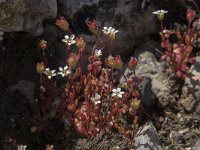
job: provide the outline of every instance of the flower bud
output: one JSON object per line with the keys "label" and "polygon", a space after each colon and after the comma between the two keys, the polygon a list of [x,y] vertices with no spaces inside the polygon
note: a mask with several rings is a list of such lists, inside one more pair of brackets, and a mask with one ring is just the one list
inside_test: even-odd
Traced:
{"label": "flower bud", "polygon": [[40,39],[39,45],[40,49],[45,50],[47,47],[47,40],[46,42],[43,38],[41,41]]}
{"label": "flower bud", "polygon": [[37,63],[36,67],[36,71],[40,74],[44,73],[44,72],[46,68],[43,62],[39,63]]}
{"label": "flower bud", "polygon": [[54,150],[54,146],[52,145],[47,144],[46,146],[46,150]]}
{"label": "flower bud", "polygon": [[137,65],[137,59],[132,57],[131,58],[128,64],[128,65],[131,70],[135,70],[135,69]]}
{"label": "flower bud", "polygon": [[68,61],[69,67],[74,68],[77,66],[79,59],[79,55],[78,55],[74,53],[70,53],[70,56],[67,61]]}
{"label": "flower bud", "polygon": [[87,24],[88,27],[90,32],[94,33],[92,34],[97,34],[98,30],[98,28],[97,24],[95,20],[91,20],[93,21],[88,21]]}
{"label": "flower bud", "polygon": [[181,70],[180,72],[179,69],[176,73],[176,77],[179,78],[182,76]]}
{"label": "flower bud", "polygon": [[159,10],[152,13],[156,15],[157,15],[157,19],[160,21],[163,21],[165,16],[165,13],[169,12],[164,10],[163,10]]}
{"label": "flower bud", "polygon": [[76,47],[79,49],[84,49],[86,44],[85,43],[84,39],[82,37],[78,38],[77,36],[76,41]]}
{"label": "flower bud", "polygon": [[186,18],[189,23],[191,23],[194,19],[196,16],[196,11],[191,9],[188,9],[187,12]]}
{"label": "flower bud", "polygon": [[107,63],[110,68],[122,69],[123,63],[119,55],[115,57],[109,56],[107,60]]}
{"label": "flower bud", "polygon": [[141,104],[140,100],[139,100],[135,98],[136,99],[132,99],[131,104],[131,108],[135,110],[139,109]]}
{"label": "flower bud", "polygon": [[69,24],[64,17],[60,17],[60,18],[56,20],[56,25],[61,29],[65,31],[69,30]]}

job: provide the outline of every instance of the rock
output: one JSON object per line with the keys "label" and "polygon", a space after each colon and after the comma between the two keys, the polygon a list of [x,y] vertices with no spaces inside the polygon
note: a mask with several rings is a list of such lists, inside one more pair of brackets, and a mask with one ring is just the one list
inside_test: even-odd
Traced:
{"label": "rock", "polygon": [[[84,150],[82,149],[89,150],[118,150],[116,149],[123,150],[130,149],[128,145],[128,140],[127,140],[121,136],[118,135],[113,133],[100,133],[100,134],[91,138],[81,138],[76,140],[75,138],[74,142],[75,141],[74,145],[74,149],[79,150]],[[66,148],[69,149],[69,146],[66,145]],[[66,142],[66,144],[69,144],[71,142]]]}
{"label": "rock", "polygon": [[152,13],[155,9],[153,5],[147,8],[143,13],[138,13],[141,9],[140,6],[141,2],[138,0],[123,0],[125,1],[118,0],[114,1],[110,0],[82,0],[84,1],[78,0],[62,0],[61,3],[63,13],[71,18],[73,28],[77,34],[86,34],[91,35],[86,24],[86,20],[95,18],[98,22],[99,28],[100,31],[105,26],[111,26],[120,31],[117,35],[117,37],[113,44],[113,54],[118,54],[124,57],[128,56],[132,53],[133,49],[136,45],[142,45],[150,35],[158,32],[158,28],[157,28],[155,16],[152,15]]}
{"label": "rock", "polygon": [[152,90],[152,87],[151,80],[152,82],[151,78],[145,77],[143,80],[143,81],[139,86],[140,99],[148,106],[151,106],[155,104],[155,98],[154,94]]}
{"label": "rock", "polygon": [[58,41],[56,41],[56,40],[58,36],[58,34],[57,29],[59,29],[55,26],[47,24],[47,25],[44,26],[44,31],[42,35],[42,36],[45,40],[46,42],[47,40],[48,46],[48,47],[52,46],[53,43]]}
{"label": "rock", "polygon": [[[169,97],[170,90],[169,85],[169,80],[164,74],[162,70],[162,68],[160,64],[152,53],[148,51],[141,51],[141,53],[136,52],[136,55],[133,55],[138,58],[138,64],[135,71],[137,76],[140,76],[145,77],[151,79],[151,85],[149,84],[148,83],[148,88],[151,86],[153,86],[149,89],[147,89],[147,90],[152,97],[151,97],[153,100],[153,96],[151,92],[150,91],[152,90],[155,95],[158,99],[164,98],[165,97],[167,99]],[[128,66],[127,63],[124,67],[124,75],[127,76],[134,76],[133,73],[131,73],[130,69],[126,66]],[[123,76],[122,75],[120,79],[120,83],[126,82]],[[154,100],[150,101],[148,100],[148,105],[154,103]],[[147,100],[149,98],[146,96]],[[150,82],[149,80],[148,82]]]}
{"label": "rock", "polygon": [[139,76],[144,76],[149,77],[153,79],[162,80],[164,79],[163,72],[160,64],[156,59],[154,55],[151,52],[145,51],[141,53],[137,56],[138,58],[138,64],[136,68],[136,75]]}
{"label": "rock", "polygon": [[193,147],[192,150],[200,150],[200,141],[199,139]]}
{"label": "rock", "polygon": [[195,107],[197,110],[198,113],[198,107],[196,108],[196,105],[197,107],[199,102],[200,104],[200,57],[196,57],[196,61],[191,67],[188,76],[185,80],[184,87],[183,85],[181,99],[180,98],[179,102],[184,108],[186,110],[190,112],[194,110]]}
{"label": "rock", "polygon": [[0,121],[1,119],[0,125],[1,133],[7,133],[11,135],[16,138],[20,137],[21,138],[25,138],[23,137],[24,135],[23,134],[27,133],[30,129],[29,127],[31,122],[30,117],[32,117],[30,105],[30,101],[29,101],[20,93],[16,91],[16,92],[10,91],[12,90],[0,88],[0,95],[1,99],[0,104]]}
{"label": "rock", "polygon": [[34,83],[30,81],[22,80],[18,82],[19,83],[11,87],[10,88],[11,91],[16,92],[16,91],[18,92],[26,98],[31,102],[35,101],[34,100],[34,93],[35,83]]}
{"label": "rock", "polygon": [[157,132],[152,122],[150,121],[148,121],[144,126],[139,129],[137,133],[135,138],[135,142],[134,147],[135,145],[135,150],[161,150],[163,149],[158,138]]}
{"label": "rock", "polygon": [[171,136],[169,137],[177,143],[181,144],[184,138],[183,139],[183,134],[179,132],[173,131],[171,131],[170,135]]}
{"label": "rock", "polygon": [[42,22],[45,19],[52,18],[56,17],[57,11],[57,4],[56,0],[11,0],[0,3],[0,30],[5,32],[20,31],[26,31],[36,36],[40,35],[43,31]]}
{"label": "rock", "polygon": [[0,0],[0,4],[3,3],[7,2],[5,1],[7,0]]}
{"label": "rock", "polygon": [[0,31],[0,41],[4,40],[3,39],[4,32]]}

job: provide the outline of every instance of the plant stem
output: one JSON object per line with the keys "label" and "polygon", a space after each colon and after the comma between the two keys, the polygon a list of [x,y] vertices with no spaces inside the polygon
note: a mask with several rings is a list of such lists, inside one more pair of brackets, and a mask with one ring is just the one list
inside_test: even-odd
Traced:
{"label": "plant stem", "polygon": [[160,21],[161,25],[161,31],[163,31],[163,21]]}
{"label": "plant stem", "polygon": [[95,43],[92,50],[92,55],[94,55],[94,50],[96,47],[96,45],[98,40],[98,36],[99,35],[95,34]]}
{"label": "plant stem", "polygon": [[70,48],[71,47],[67,46],[66,50],[66,54],[67,60],[69,58],[69,54]]}
{"label": "plant stem", "polygon": [[110,38],[110,46],[109,51],[109,55],[111,55],[112,49],[112,40]]}

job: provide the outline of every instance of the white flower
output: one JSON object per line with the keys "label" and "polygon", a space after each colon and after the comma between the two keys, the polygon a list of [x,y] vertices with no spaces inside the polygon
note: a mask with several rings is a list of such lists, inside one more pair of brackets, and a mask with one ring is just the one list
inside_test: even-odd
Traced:
{"label": "white flower", "polygon": [[112,97],[117,97],[122,98],[122,95],[126,92],[121,91],[121,88],[116,88],[118,89],[114,89],[112,90],[113,94],[112,92]]}
{"label": "white flower", "polygon": [[160,15],[167,13],[169,12],[165,10],[160,9],[162,10],[158,10],[154,12],[153,13],[153,14]]}
{"label": "white flower", "polygon": [[111,29],[113,28],[111,27],[107,28],[109,27],[105,26],[102,31],[103,31],[104,34],[108,35],[109,34]]}
{"label": "white flower", "polygon": [[45,73],[50,80],[53,76],[57,76],[56,75],[55,71],[57,70],[51,70],[48,68],[47,67],[44,73],[44,75]]}
{"label": "white flower", "polygon": [[96,96],[91,98],[92,102],[95,102],[93,103],[97,104],[101,103],[100,98],[102,97],[98,94],[96,94],[94,95]]}
{"label": "white flower", "polygon": [[73,34],[69,37],[67,34],[64,38],[66,39],[62,39],[62,43],[63,42],[65,43],[69,46],[76,43],[75,39],[74,41],[75,35]]}
{"label": "white flower", "polygon": [[103,31],[104,34],[109,35],[110,34],[114,34],[114,35],[118,32],[120,31],[116,30],[115,29],[115,28],[105,26],[102,31]]}
{"label": "white flower", "polygon": [[109,27],[109,28],[105,26],[102,31],[103,31],[103,33],[107,35],[107,37],[108,35],[110,39],[113,40],[115,39],[115,34],[120,31],[116,30],[114,29],[116,28]]}
{"label": "white flower", "polygon": [[102,55],[102,51],[100,50],[95,50],[95,55],[99,57],[100,56]]}
{"label": "white flower", "polygon": [[63,76],[61,77],[68,76],[71,72],[68,68],[68,66],[63,67],[65,68],[61,67],[59,67],[60,72],[57,73],[61,75]]}

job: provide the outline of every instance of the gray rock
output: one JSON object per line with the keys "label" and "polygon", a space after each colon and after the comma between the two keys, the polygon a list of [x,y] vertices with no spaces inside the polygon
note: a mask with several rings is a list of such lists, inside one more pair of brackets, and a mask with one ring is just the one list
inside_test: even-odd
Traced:
{"label": "gray rock", "polygon": [[7,2],[5,1],[7,0],[0,0],[0,4],[3,3]]}
{"label": "gray rock", "polygon": [[170,136],[171,140],[172,139],[177,143],[181,144],[184,138],[183,139],[183,134],[179,132],[175,131],[171,131]]}
{"label": "gray rock", "polygon": [[196,101],[200,101],[200,57],[197,57],[196,59],[196,63],[194,63],[191,67],[190,72],[188,76],[185,80],[185,85],[188,89],[188,97],[192,98],[192,100]]}
{"label": "gray rock", "polygon": [[200,57],[196,57],[196,61],[191,67],[188,76],[185,80],[184,87],[183,85],[181,99],[180,98],[179,103],[183,106],[186,111],[190,112],[194,110],[196,108],[196,111],[199,112],[199,108],[200,107],[195,107],[199,105],[197,104],[200,103]]}
{"label": "gray rock", "polygon": [[4,32],[0,31],[0,41],[4,40],[3,39]]}
{"label": "gray rock", "polygon": [[[138,58],[138,64],[136,68],[136,75],[139,76],[146,77],[151,79],[151,84],[152,86],[151,89],[146,89],[149,90],[153,89],[152,90],[153,92],[158,99],[162,97],[163,99],[163,96],[168,97],[168,95],[170,92],[170,88],[168,87],[169,83],[169,81],[162,71],[162,68],[160,64],[152,53],[148,51],[144,51],[135,56]],[[128,67],[127,64],[123,67],[125,68],[124,75],[127,76],[134,76],[133,74]],[[122,76],[121,75],[120,82],[120,83],[124,83],[125,81],[124,77]],[[149,88],[150,88],[150,83],[148,87]],[[147,95],[146,98],[148,99]],[[153,100],[152,103],[154,103]],[[150,100],[149,103],[150,105]]]}
{"label": "gray rock", "polygon": [[85,6],[90,6],[98,4],[100,0],[61,0],[62,6],[63,6],[62,10],[65,15],[70,15],[68,16],[73,17],[74,14]]}
{"label": "gray rock", "polygon": [[[0,104],[0,125],[1,133],[5,134],[11,137],[13,137],[18,141],[20,140],[18,139],[23,139],[25,143],[28,143],[29,140],[26,135],[29,133],[30,133],[31,124],[32,124],[31,120],[33,117],[32,115],[30,101],[27,100],[23,95],[16,91],[15,92],[5,88],[1,88],[0,86],[0,99],[1,97]],[[5,147],[4,146],[5,150],[9,150],[10,149],[5,149],[9,147]],[[3,149],[1,144],[0,149]]]}
{"label": "gray rock", "polygon": [[200,141],[199,139],[193,147],[192,150],[200,150]]}
{"label": "gray rock", "polygon": [[163,150],[163,149],[158,138],[157,132],[152,122],[150,121],[148,121],[144,126],[139,129],[137,133],[135,138],[135,142],[134,147],[135,145],[135,150]]}
{"label": "gray rock", "polygon": [[113,44],[113,54],[119,54],[125,57],[132,53],[132,48],[136,46],[144,43],[145,41],[144,37],[148,38],[150,35],[158,32],[158,28],[157,28],[155,16],[152,15],[152,13],[155,9],[153,5],[147,9],[142,13],[139,13],[140,9],[139,6],[141,1],[137,0],[123,0],[125,1],[117,0],[116,1],[110,0],[66,0],[62,0],[62,5],[63,7],[62,12],[66,15],[70,17],[72,21],[73,29],[79,34],[84,33],[88,34],[89,32],[86,24],[86,20],[90,18],[90,19],[95,18],[98,22],[99,28],[101,31],[104,26],[111,26],[120,31],[117,35],[116,39]]}
{"label": "gray rock", "polygon": [[25,31],[29,32],[34,35],[38,36],[39,35],[43,32],[42,21],[49,18],[56,17],[57,11],[57,4],[56,0],[11,0],[0,3],[0,30],[5,31],[3,32],[20,31]]}
{"label": "gray rock", "polygon": [[34,83],[30,81],[22,80],[18,82],[19,83],[15,85],[11,87],[10,86],[10,90],[14,92],[16,91],[18,92],[25,97],[31,102],[35,101],[34,100],[34,95],[35,83]]}
{"label": "gray rock", "polygon": [[154,94],[152,90],[152,87],[151,80],[152,82],[151,78],[145,77],[143,80],[143,81],[139,86],[140,99],[148,106],[151,106],[155,104],[155,98]]}
{"label": "gray rock", "polygon": [[46,42],[47,40],[48,46],[48,47],[52,46],[53,43],[58,41],[56,41],[56,40],[58,36],[57,27],[52,25],[47,25],[49,24],[45,25],[43,34],[43,38],[44,38]]}

